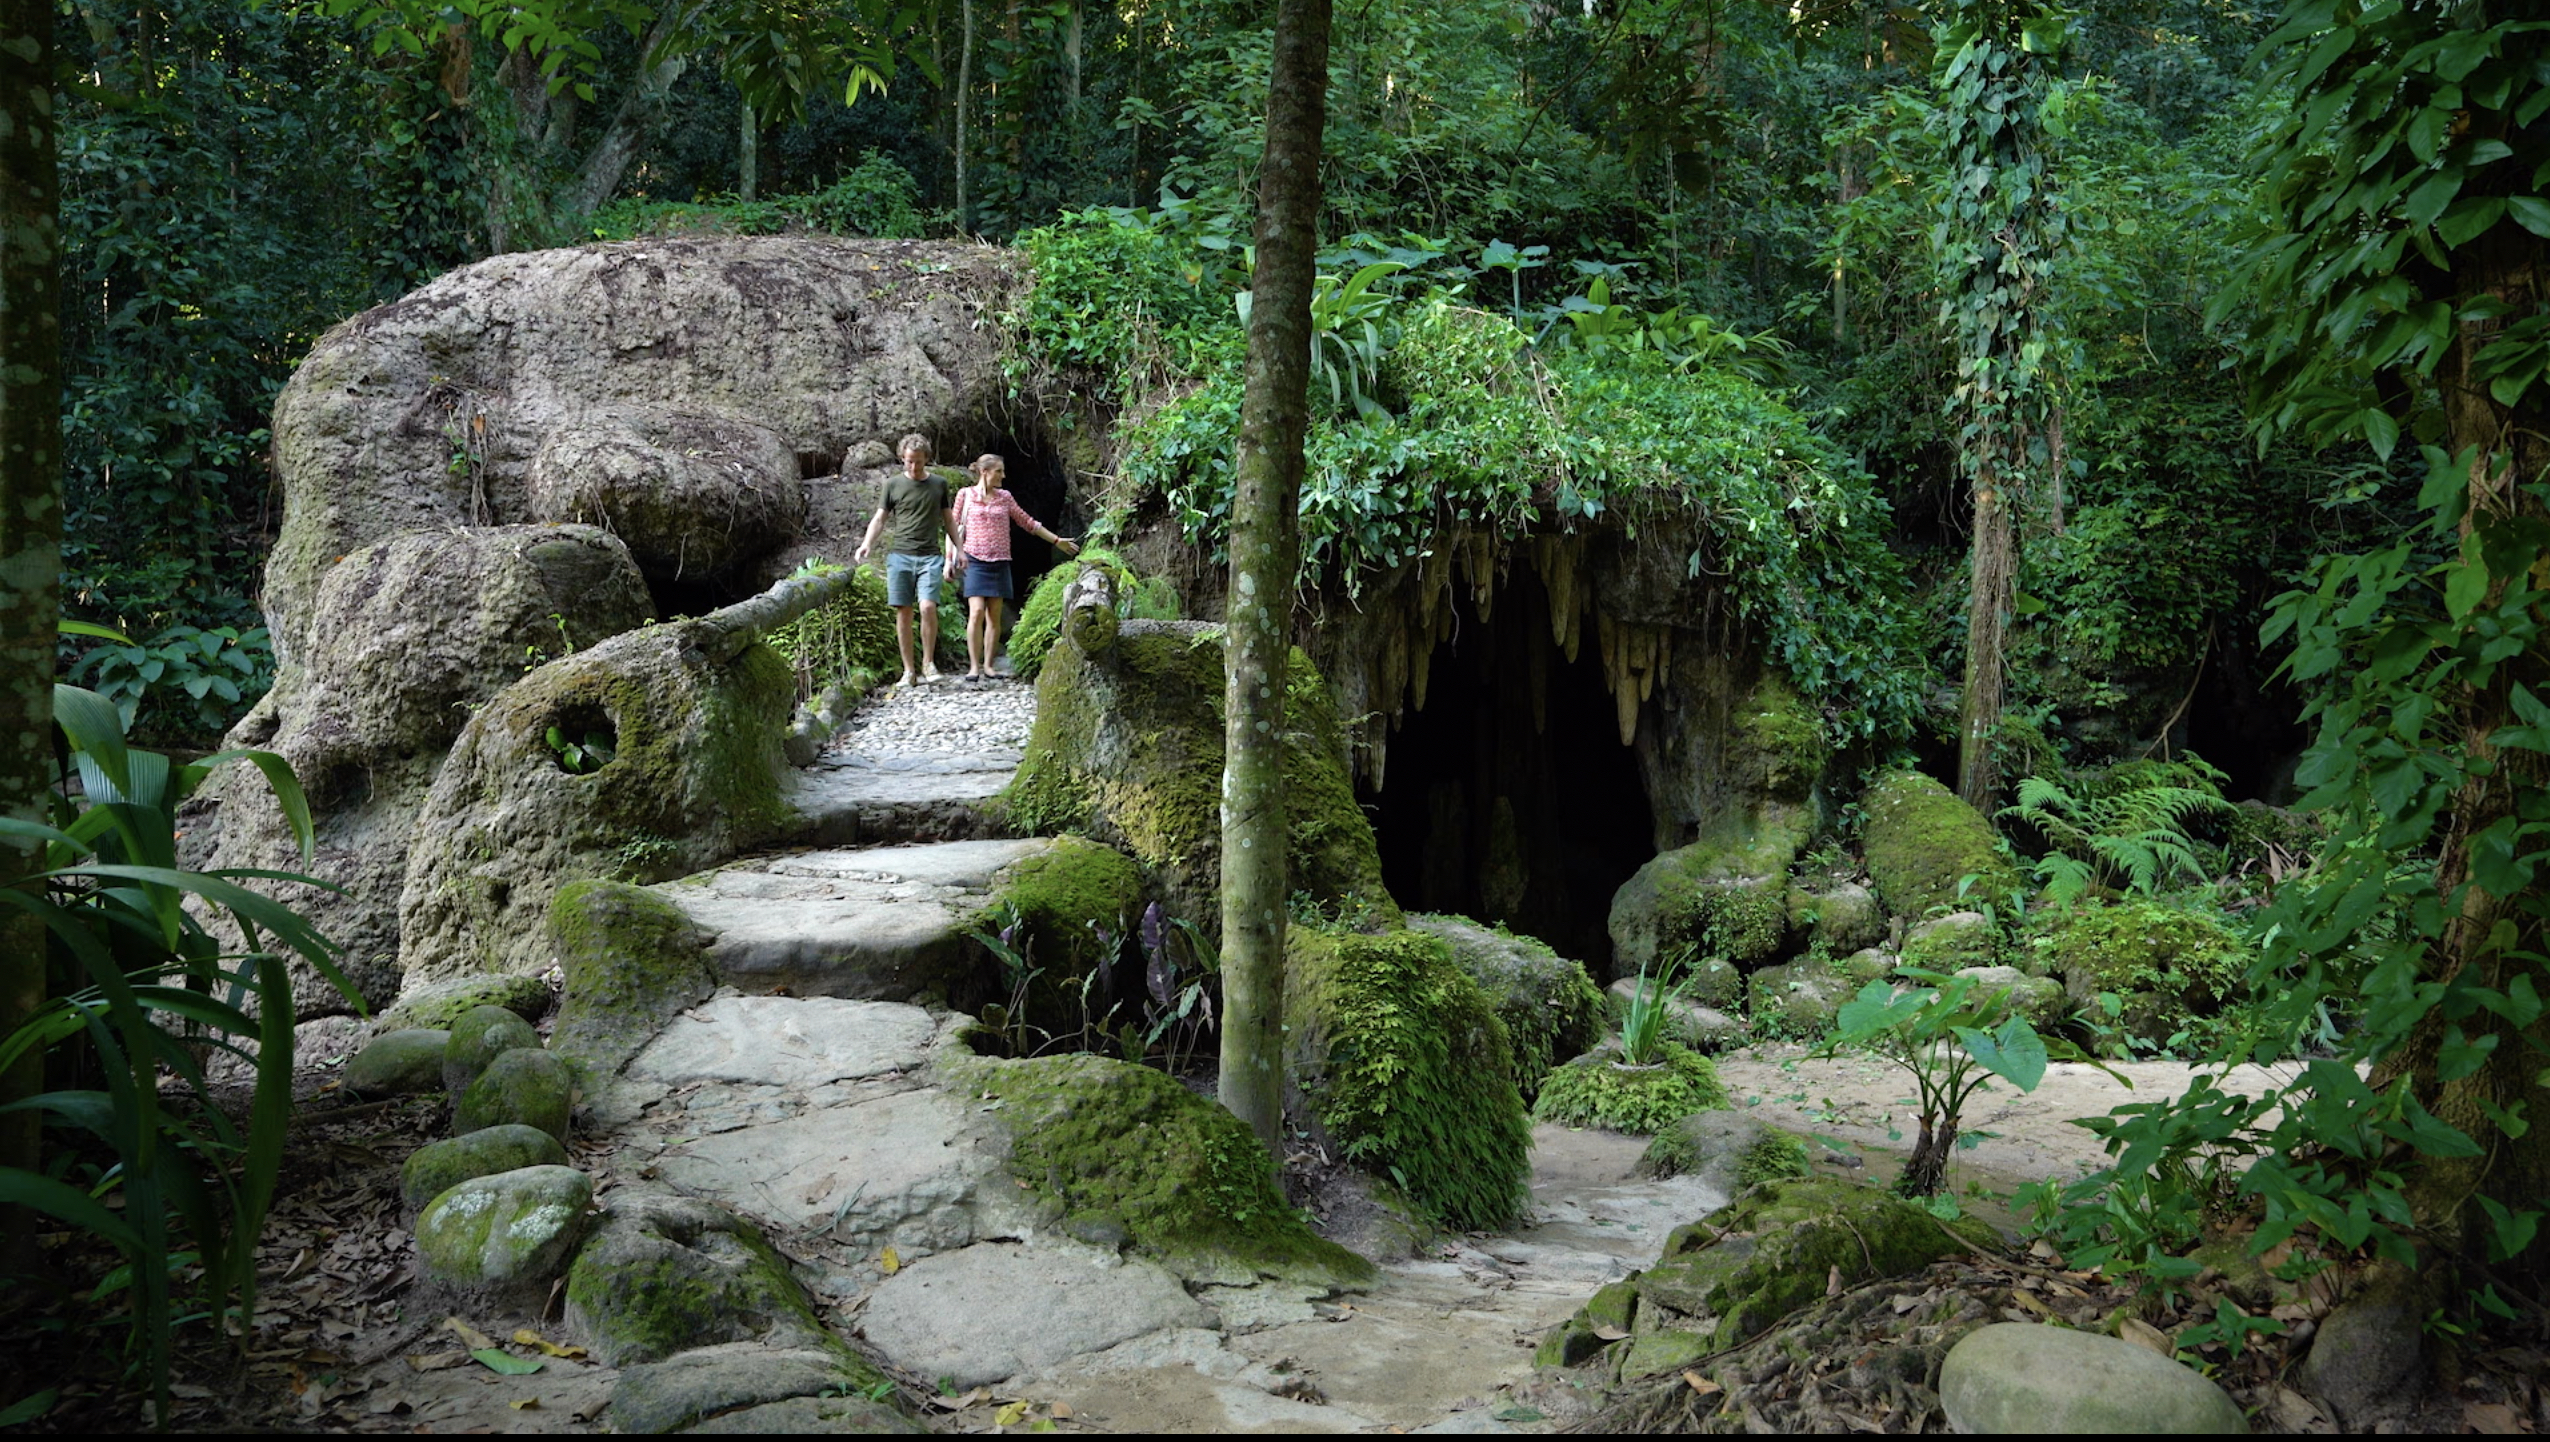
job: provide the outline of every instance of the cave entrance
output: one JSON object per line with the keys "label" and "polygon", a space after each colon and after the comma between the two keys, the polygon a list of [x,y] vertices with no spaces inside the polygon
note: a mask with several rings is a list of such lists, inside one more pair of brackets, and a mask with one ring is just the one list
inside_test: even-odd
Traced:
{"label": "cave entrance", "polygon": [[1520,566],[1483,623],[1464,587],[1456,597],[1454,635],[1433,650],[1424,705],[1406,712],[1388,746],[1383,786],[1361,796],[1375,822],[1385,882],[1394,897],[1413,910],[1454,912],[1535,937],[1604,976],[1612,955],[1607,923],[1612,894],[1653,855],[1653,825],[1634,751],[1619,740],[1617,713],[1593,647],[1570,663],[1550,641],[1547,594],[1537,574]]}
{"label": "cave entrance", "polygon": [[[1028,514],[1057,535],[1074,538],[1086,530],[1086,519],[1072,503],[1060,458],[1033,429],[1022,431],[1000,429],[970,440],[959,453],[942,457],[940,464],[968,469],[979,454],[988,453],[1002,456],[1006,466],[1004,484]],[[1004,615],[1005,626],[1014,626],[1018,612],[1037,581],[1063,558],[1059,550],[1013,524],[1011,535],[1014,596]]]}

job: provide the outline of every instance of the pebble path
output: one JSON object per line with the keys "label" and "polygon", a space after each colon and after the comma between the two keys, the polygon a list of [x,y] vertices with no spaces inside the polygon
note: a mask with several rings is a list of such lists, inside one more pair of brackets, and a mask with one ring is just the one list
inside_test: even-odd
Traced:
{"label": "pebble path", "polygon": [[977,766],[997,760],[1013,768],[1022,757],[1037,710],[1033,684],[1008,676],[970,685],[958,675],[945,675],[937,681],[882,688],[863,699],[847,723],[831,739],[826,760],[834,765],[904,760],[926,770],[929,763],[964,760]]}

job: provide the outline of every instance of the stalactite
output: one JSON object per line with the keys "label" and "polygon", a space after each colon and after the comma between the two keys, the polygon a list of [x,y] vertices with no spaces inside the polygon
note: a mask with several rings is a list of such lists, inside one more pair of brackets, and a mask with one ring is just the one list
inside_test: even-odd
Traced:
{"label": "stalactite", "polygon": [[1382,630],[1378,681],[1372,701],[1376,708],[1396,715],[1403,710],[1409,674],[1409,632],[1404,626],[1389,626]]}
{"label": "stalactite", "polygon": [[1616,693],[1620,689],[1619,668],[1620,661],[1618,628],[1608,613],[1596,612],[1598,650],[1605,689]]}
{"label": "stalactite", "polygon": [[1632,745],[1635,736],[1640,704],[1636,685],[1622,685],[1615,690],[1615,697],[1620,741],[1623,746]]}
{"label": "stalactite", "polygon": [[1366,752],[1372,789],[1376,792],[1382,791],[1385,782],[1387,743],[1387,726],[1376,718],[1371,728],[1371,733]]}
{"label": "stalactite", "polygon": [[1657,659],[1661,646],[1662,629],[1658,627],[1642,627],[1637,630],[1634,668],[1637,675],[1639,700],[1643,702],[1652,696],[1657,674]]}
{"label": "stalactite", "polygon": [[1419,620],[1408,626],[1411,659],[1410,692],[1413,709],[1422,710],[1427,705],[1428,685],[1434,645],[1432,624]]}

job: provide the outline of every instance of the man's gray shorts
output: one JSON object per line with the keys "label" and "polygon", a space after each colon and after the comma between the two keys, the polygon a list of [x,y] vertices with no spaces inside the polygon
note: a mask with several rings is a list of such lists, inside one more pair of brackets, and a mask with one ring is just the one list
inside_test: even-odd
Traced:
{"label": "man's gray shorts", "polygon": [[917,595],[919,603],[935,607],[942,580],[944,560],[941,554],[919,554],[889,553],[886,559],[886,592],[890,607],[913,606]]}

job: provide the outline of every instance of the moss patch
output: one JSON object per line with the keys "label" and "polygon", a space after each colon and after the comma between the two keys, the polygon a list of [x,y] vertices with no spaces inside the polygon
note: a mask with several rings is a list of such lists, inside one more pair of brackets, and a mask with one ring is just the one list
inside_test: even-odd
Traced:
{"label": "moss patch", "polygon": [[618,882],[580,881],[563,886],[551,902],[547,924],[550,943],[563,969],[564,989],[551,1049],[584,1078],[613,1074],[681,1012],[710,996],[718,982],[706,956],[707,937],[677,907],[654,892]]}
{"label": "moss patch", "polygon": [[1031,929],[1040,963],[1070,971],[1073,986],[1098,947],[1097,929],[1123,936],[1133,924],[1141,901],[1141,874],[1132,860],[1116,849],[1078,836],[1058,837],[1051,848],[1018,863],[1004,872],[992,894],[994,905],[1007,903]]}
{"label": "moss patch", "polygon": [[1810,1156],[1802,1139],[1737,1112],[1723,1111],[1690,1115],[1658,1131],[1637,1165],[1638,1175],[1663,1178],[1710,1170],[1733,1182],[1732,1191],[1762,1183],[1810,1176]]}
{"label": "moss patch", "polygon": [[1633,1134],[1653,1133],[1692,1113],[1726,1107],[1730,1102],[1710,1060],[1673,1043],[1661,1043],[1658,1063],[1637,1069],[1621,1066],[1618,1045],[1607,1045],[1556,1068],[1544,1079],[1532,1113],[1537,1119],[1572,1126],[1592,1126]]}
{"label": "moss patch", "polygon": [[1819,719],[1785,679],[1774,673],[1766,673],[1747,697],[1733,708],[1730,742],[1732,770],[1757,784],[1764,795],[1784,801],[1805,800],[1831,763],[1832,752]]}
{"label": "moss patch", "polygon": [[1713,1007],[1731,1007],[1737,995],[1739,967],[1768,959],[1780,953],[1788,931],[1787,874],[1804,836],[1793,828],[1773,827],[1731,843],[1703,841],[1659,855],[1645,865],[1615,894],[1609,923],[1615,949],[1614,969],[1626,976],[1686,943],[1695,949],[1699,980],[1690,998]]}
{"label": "moss patch", "polygon": [[1966,876],[1976,877],[1967,895],[1996,901],[2022,886],[2019,872],[1998,850],[1996,837],[1987,821],[1936,780],[1913,771],[1894,771],[1873,780],[1862,795],[1866,819],[1862,837],[1866,863],[1880,897],[1894,914],[1918,920],[1934,906],[1960,906],[1959,886]]}
{"label": "moss patch", "polygon": [[1529,1121],[1508,1071],[1513,1043],[1482,990],[1454,961],[1447,943],[1410,929],[1366,935],[1296,923],[1288,932],[1285,1003],[1293,1084],[1308,1115],[1361,1167],[1397,1182],[1413,1205],[1435,1222],[1462,1229],[1492,1228],[1509,1222],[1520,1210],[1529,1173]]}
{"label": "moss patch", "polygon": [[2239,996],[2251,952],[2238,936],[2213,918],[2140,897],[2042,915],[2028,944],[2028,957],[2062,978],[2066,995],[2087,1008],[2100,993],[2114,993],[2124,1001],[2117,1023],[2127,1034],[2153,1042],[2171,1036],[2199,1019],[2214,1016]]}
{"label": "moss patch", "polygon": [[1457,964],[1480,986],[1506,1028],[1510,1045],[1511,1074],[1528,1102],[1537,1091],[1541,1078],[1560,1060],[1583,1052],[1601,1033],[1606,999],[1581,964],[1562,957],[1537,938],[1519,936],[1457,916],[1411,915],[1409,927],[1445,940]]}
{"label": "moss patch", "polygon": [[1066,1228],[1083,1237],[1118,1237],[1180,1271],[1225,1275],[1234,1264],[1260,1274],[1333,1286],[1362,1284],[1374,1274],[1368,1261],[1312,1234],[1280,1192],[1268,1151],[1236,1117],[1157,1070],[1086,1055],[1014,1061],[964,1057],[948,1063],[951,1085],[996,1100],[1015,1139],[1011,1166],[1018,1178],[1064,1211]]}
{"label": "moss patch", "polygon": [[762,1338],[776,1345],[823,1346],[854,1356],[827,1334],[785,1261],[751,1226],[705,1203],[670,1197],[642,1197],[627,1215],[614,1215],[578,1256],[567,1276],[566,1301],[570,1318],[604,1364],[617,1367],[654,1361],[694,1347]]}

